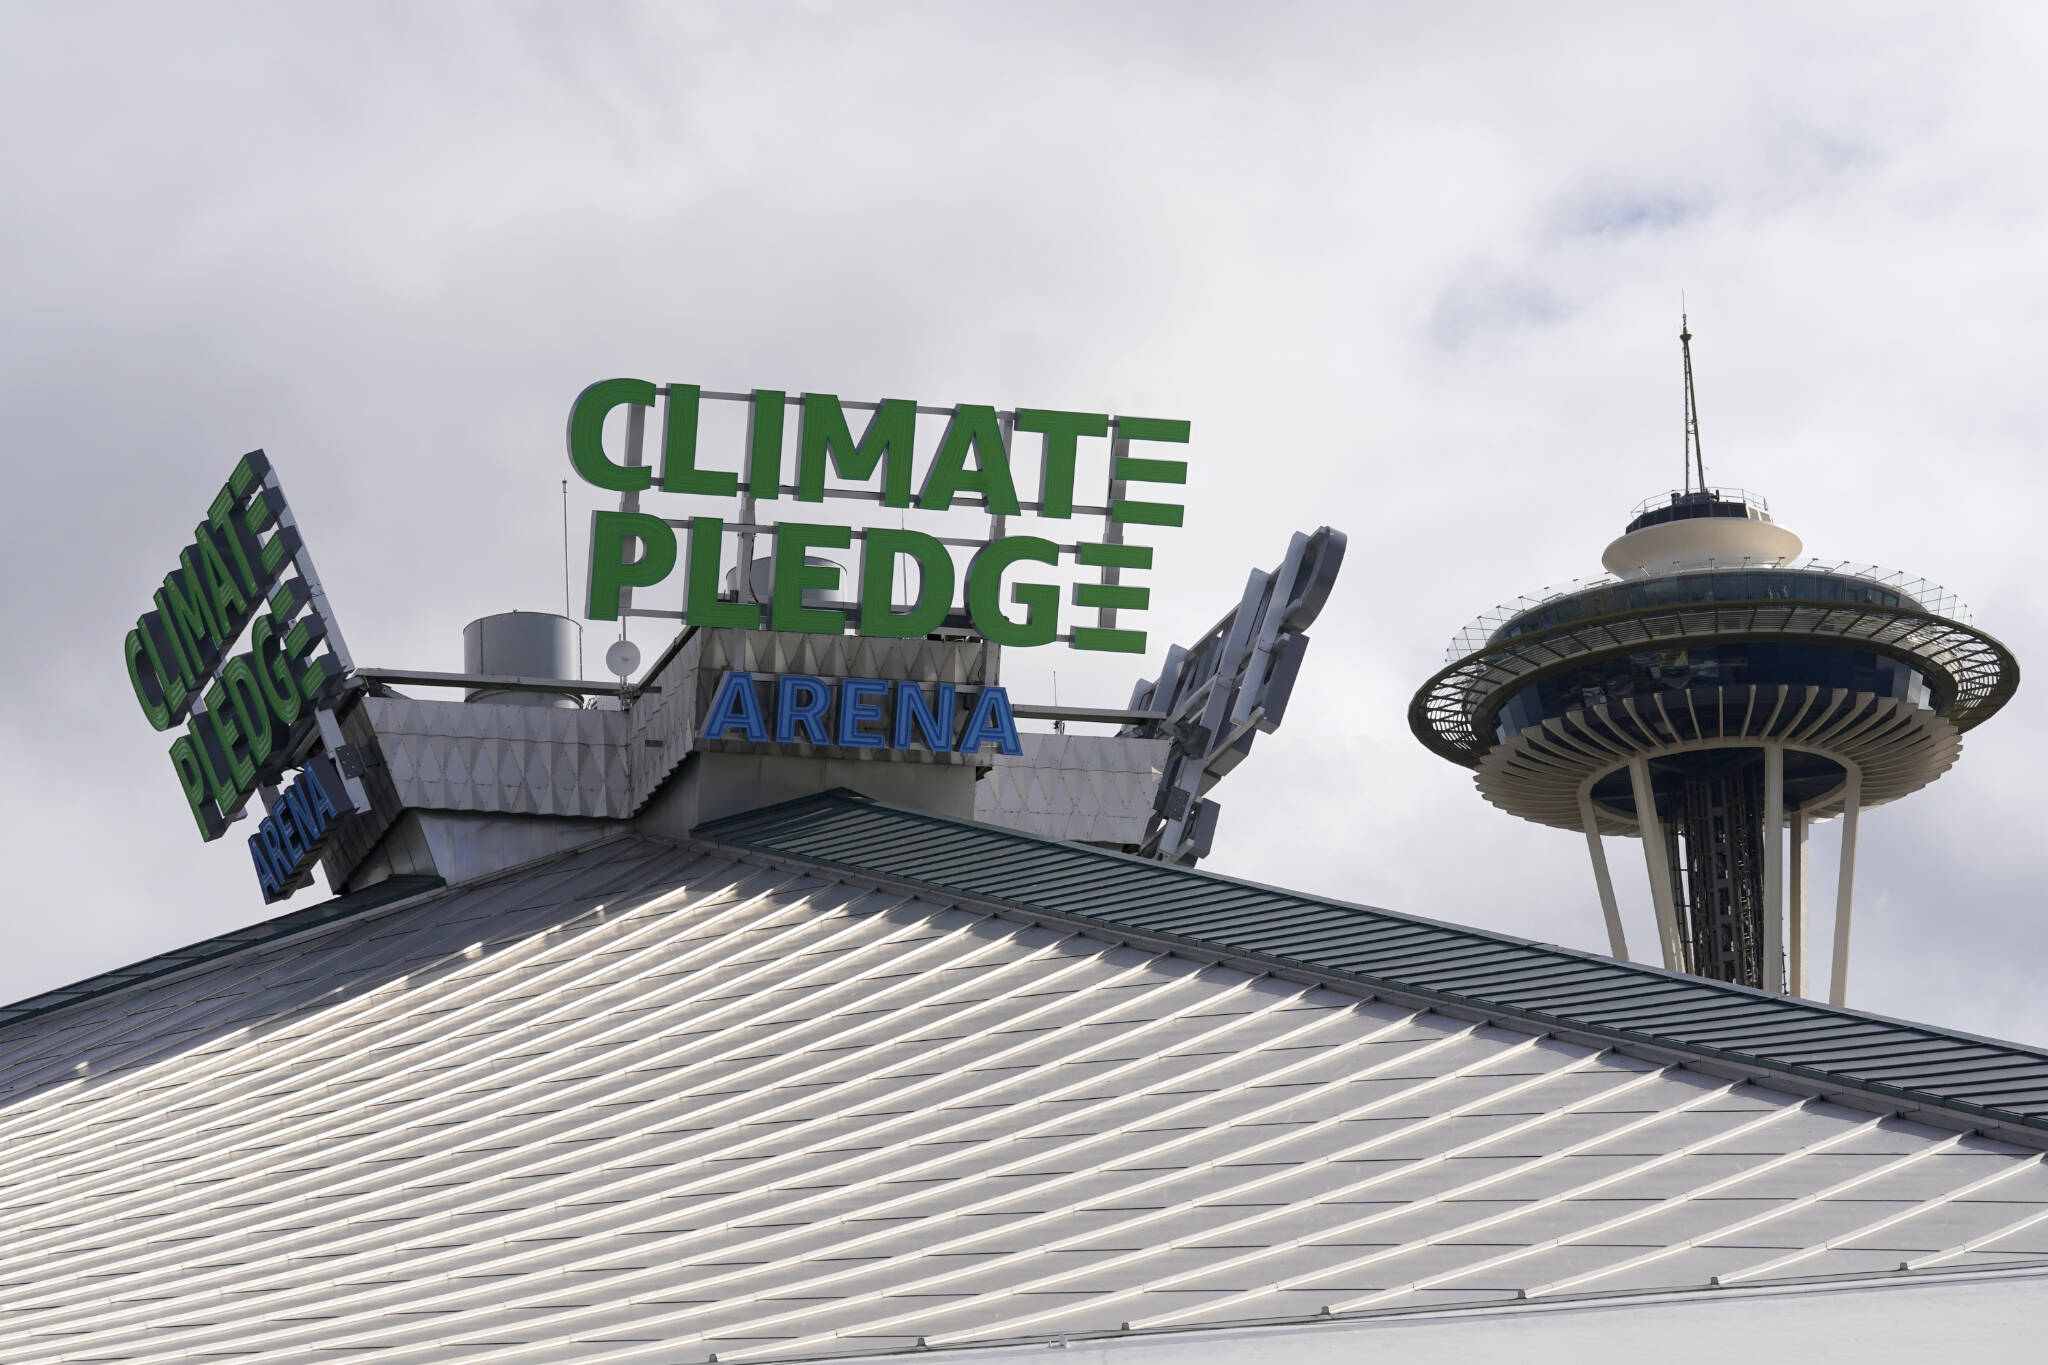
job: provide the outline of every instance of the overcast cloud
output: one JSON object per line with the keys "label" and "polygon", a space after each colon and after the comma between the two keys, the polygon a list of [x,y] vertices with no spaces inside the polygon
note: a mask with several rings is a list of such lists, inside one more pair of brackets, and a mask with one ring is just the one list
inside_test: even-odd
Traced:
{"label": "overcast cloud", "polygon": [[[1535,586],[1592,572],[1633,505],[1678,478],[1677,300],[1690,298],[1709,474],[1760,492],[1815,553],[1910,568],[1953,587],[2028,666],[2048,660],[2042,545],[2048,12],[2037,6],[498,4],[0,4],[0,430],[6,434],[0,810],[9,882],[0,904],[0,1000],[266,917],[239,841],[202,845],[123,673],[119,643],[235,455],[262,445],[283,474],[360,662],[454,669],[467,619],[561,601],[561,422],[579,388],[604,376],[1186,416],[1195,429],[1187,530],[1160,540],[1152,651],[1206,627],[1295,530],[1335,524],[1352,544],[1288,721],[1225,785],[1216,870],[1597,950],[1605,947],[1582,839],[1499,814],[1407,732],[1406,702],[1475,612]],[[2048,1042],[2038,776],[2048,769],[2048,691],[2029,683],[1934,788],[1866,817],[1852,1004],[2034,1043]],[[1128,664],[1045,649],[1006,657],[1013,693],[1112,706],[1128,695]],[[1637,946],[1652,945],[1638,843],[1609,841]],[[1831,904],[1833,825],[1816,834],[1816,897]]]}

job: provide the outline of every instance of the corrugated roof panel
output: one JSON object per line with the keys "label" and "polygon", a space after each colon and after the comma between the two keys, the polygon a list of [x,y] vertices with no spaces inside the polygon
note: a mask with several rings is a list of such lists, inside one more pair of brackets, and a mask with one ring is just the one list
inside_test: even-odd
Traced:
{"label": "corrugated roof panel", "polygon": [[1924,1056],[1939,1057],[1946,1046],[1938,1040],[1929,1039],[1912,1042],[1884,1040],[1873,1041],[1866,1030],[1851,1030],[1834,1040],[1802,1044],[1786,1051],[1795,1059],[1812,1058],[1815,1064],[1833,1064],[1856,1065]]}
{"label": "corrugated roof panel", "polygon": [[1944,1052],[1893,1063],[1875,1063],[1867,1065],[1867,1072],[1879,1079],[1903,1083],[1934,1075],[1971,1085],[1978,1085],[1990,1078],[2035,1077],[2039,1072],[2028,1066],[2025,1059],[2001,1055],[1995,1051],[1973,1046],[1952,1048]]}
{"label": "corrugated roof panel", "polygon": [[[1291,893],[1007,830],[887,807],[847,794],[829,794],[709,825],[705,837],[767,852],[801,856],[868,875],[927,884],[1062,915],[1101,919],[1141,932],[1206,942],[1226,951],[1290,960],[1320,970],[1624,1035],[1914,1098],[2028,1127],[2048,1127],[2030,1085],[2048,1085],[2048,1051],[1928,1028],[1490,933]],[[1561,963],[1571,968],[1569,981],[1552,979]]]}
{"label": "corrugated roof panel", "polygon": [[1713,1021],[1670,1025],[1665,1027],[1671,1036],[1684,1038],[1701,1045],[1719,1048],[1769,1048],[1777,1055],[1804,1054],[1812,1043],[1860,1036],[1862,1031],[1849,1021],[1807,1018],[1779,1019],[1752,1014]]}
{"label": "corrugated roof panel", "polygon": [[[1485,977],[1487,969],[1516,960],[1516,955],[1499,945],[1471,944],[1445,947],[1413,948],[1391,953],[1375,953],[1373,959],[1378,974],[1389,977],[1411,975],[1436,989],[1459,989],[1471,977]],[[1298,957],[1298,949],[1286,956]]]}
{"label": "corrugated roof panel", "polygon": [[1153,931],[1193,936],[1225,932],[1278,933],[1296,937],[1312,936],[1319,931],[1356,934],[1361,928],[1341,915],[1296,915],[1285,924],[1275,924],[1271,907],[1258,901],[1206,904],[1198,896],[1182,895],[1165,902],[1149,899],[1136,907],[1117,902],[1115,910],[1102,916],[1107,921],[1120,922],[1140,914],[1147,925],[1157,925]]}
{"label": "corrugated roof panel", "polygon": [[[1746,1001],[1730,999],[1713,991],[1712,983],[1696,978],[1672,974],[1646,980],[1633,976],[1619,976],[1605,970],[1610,959],[1592,958],[1595,967],[1604,973],[1608,993],[1618,1006],[1638,1010],[1644,1018],[1678,1018],[1741,1007]],[[1584,1007],[1590,1012],[1597,1012],[1604,1006],[1590,1000]]]}
{"label": "corrugated roof panel", "polygon": [[2024,1088],[2004,1089],[1992,1089],[1971,1094],[1972,1101],[1986,1106],[2035,1116],[2048,1115],[2048,1089],[2038,1085],[2030,1085]]}
{"label": "corrugated roof panel", "polygon": [[1464,983],[1471,988],[1501,985],[1539,991],[1549,1000],[1596,998],[1612,991],[1612,983],[1595,967],[1568,959],[1542,965],[1531,965],[1511,951],[1501,950],[1496,968],[1468,967],[1463,974]]}
{"label": "corrugated roof panel", "polygon": [[1600,1026],[1606,1022],[1602,1015],[1609,1010],[1621,1011],[1634,1022],[1659,1016],[1698,1017],[1704,1006],[1667,992],[1634,989],[1625,984],[1617,984],[1610,977],[1604,980],[1536,990],[1519,990],[1512,982],[1487,990],[1487,994],[1512,992],[1523,1007]]}

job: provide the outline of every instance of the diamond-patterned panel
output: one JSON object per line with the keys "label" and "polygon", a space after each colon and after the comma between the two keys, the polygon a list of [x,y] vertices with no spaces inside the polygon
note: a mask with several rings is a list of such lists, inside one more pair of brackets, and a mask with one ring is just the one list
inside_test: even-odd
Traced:
{"label": "diamond-patterned panel", "polygon": [[626,714],[621,712],[371,697],[363,702],[397,798],[406,808],[605,818],[623,817],[629,789],[625,748]]}
{"label": "diamond-patterned panel", "polygon": [[976,787],[975,819],[1062,840],[1132,846],[1141,843],[1158,787],[1170,741],[1131,737],[1032,733],[1022,735],[1024,753],[1018,757],[997,756],[993,768]]}

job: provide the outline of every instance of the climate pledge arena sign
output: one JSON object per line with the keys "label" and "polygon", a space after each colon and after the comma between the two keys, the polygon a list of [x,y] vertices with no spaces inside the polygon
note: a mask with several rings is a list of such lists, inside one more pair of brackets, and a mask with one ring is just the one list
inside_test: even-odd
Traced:
{"label": "climate pledge arena sign", "polygon": [[[1000,646],[1036,646],[1063,640],[1077,649],[1142,653],[1146,634],[1117,623],[1117,614],[1147,609],[1150,589],[1121,581],[1124,573],[1150,570],[1153,550],[1124,540],[1128,527],[1178,527],[1184,510],[1150,491],[1186,483],[1187,463],[1161,455],[1189,439],[1187,421],[1031,408],[1006,412],[974,403],[934,409],[904,398],[845,404],[835,394],[710,393],[696,385],[618,378],[591,384],[573,404],[566,437],[571,465],[589,484],[621,494],[620,510],[595,512],[591,523],[587,616],[598,621],[633,615],[671,616],[697,626],[917,638],[956,621]],[[761,516],[779,501],[816,505],[834,498],[858,499],[908,517],[967,508],[989,517],[988,534],[968,537],[898,526],[859,527]],[[706,401],[745,405],[745,437],[724,450],[699,449]],[[726,501],[737,514],[668,518],[639,509],[640,495],[653,491]],[[1099,517],[1100,531],[1072,541],[1006,529],[1011,518],[1058,523]],[[750,573],[736,573],[733,593],[720,592],[727,566],[753,562],[756,538],[769,540],[770,588],[760,601]],[[1095,614],[1062,630],[1063,585],[1024,579],[1025,569],[1043,578],[1069,561],[1086,581],[1071,582],[1071,603]],[[627,605],[631,591],[664,583],[680,571],[682,610],[648,610]],[[1012,446],[1018,432],[1037,439],[1036,482],[1022,487]],[[854,583],[842,583],[842,569],[810,552],[847,550],[862,541]],[[891,594],[900,566],[917,568],[916,598],[898,610]],[[622,459],[606,451],[606,420],[623,408],[626,419]],[[645,417],[660,408],[659,464],[644,459]],[[1099,498],[1077,501],[1083,463],[1102,468]],[[919,451],[920,419],[945,419],[927,456]],[[840,606],[809,605],[805,594],[838,589]],[[972,550],[963,570],[953,559],[954,548]],[[858,438],[848,411],[867,414]],[[740,542],[730,559],[723,542],[729,534]]]}
{"label": "climate pledge arena sign", "polygon": [[260,787],[274,787],[290,768],[304,768],[248,840],[265,900],[277,900],[309,881],[326,833],[343,810],[368,808],[358,780],[312,752],[324,742],[348,763],[331,709],[345,682],[347,662],[279,481],[262,451],[242,456],[196,526],[188,544],[123,643],[128,674],[142,713],[157,731],[180,729],[168,753],[189,809],[203,839],[218,839]]}

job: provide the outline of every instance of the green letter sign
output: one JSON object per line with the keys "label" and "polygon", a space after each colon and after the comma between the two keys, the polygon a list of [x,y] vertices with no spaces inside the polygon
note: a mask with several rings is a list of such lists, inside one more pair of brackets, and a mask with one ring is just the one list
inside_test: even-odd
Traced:
{"label": "green letter sign", "polygon": [[[707,393],[697,385],[619,378],[592,383],[573,403],[566,436],[570,464],[591,485],[624,495],[619,509],[592,515],[586,613],[595,621],[643,611],[674,617],[674,607],[635,608],[628,591],[660,585],[678,569],[677,527],[690,528],[679,596],[688,625],[910,638],[965,620],[995,643],[1024,647],[1064,639],[1083,650],[1142,652],[1147,635],[1118,621],[1149,609],[1150,589],[1121,581],[1125,574],[1152,568],[1152,547],[1125,543],[1126,528],[1178,527],[1185,509],[1151,492],[1187,484],[1187,462],[1142,452],[1144,446],[1187,444],[1188,421],[1025,407],[1008,414],[983,404],[956,404],[924,455],[918,449],[920,405],[908,398],[849,404],[833,393]],[[234,543],[215,550],[202,537],[126,646],[130,671],[146,715],[172,715],[206,669],[216,628],[239,610]],[[759,508],[792,492],[800,503],[856,498],[908,515],[979,513],[992,520],[986,539],[961,538],[954,520],[926,531],[905,524],[852,527],[757,519]],[[664,402],[659,477],[631,449],[621,462],[603,449],[606,418],[620,406],[642,409]],[[703,404],[714,399],[746,404],[745,434],[716,437],[731,444],[724,456],[703,456]],[[667,517],[639,510],[639,497],[650,491],[738,501],[738,514]],[[804,604],[805,593],[834,590],[845,572],[838,561],[811,563],[810,550],[847,550],[862,539],[857,580],[829,606]],[[1102,519],[1095,537],[1028,533],[1011,535],[1007,520],[1066,521],[1080,515]],[[1071,596],[1056,582],[1010,581],[1018,564],[1060,565],[1072,564]],[[1021,476],[1036,502],[1023,501],[1012,435],[1030,434],[1039,467]],[[917,565],[915,601],[899,604],[893,590],[905,560]],[[727,534],[743,549],[731,575],[743,591],[727,591]],[[763,602],[750,587],[764,557],[774,580]],[[1067,635],[1059,633],[1063,597],[1084,614]],[[849,412],[869,413],[857,438]],[[973,551],[962,573],[953,546]],[[1020,620],[1004,614],[1006,604],[1024,608]],[[794,485],[782,482],[793,457]],[[793,442],[787,412],[797,408]]]}

